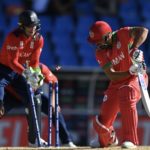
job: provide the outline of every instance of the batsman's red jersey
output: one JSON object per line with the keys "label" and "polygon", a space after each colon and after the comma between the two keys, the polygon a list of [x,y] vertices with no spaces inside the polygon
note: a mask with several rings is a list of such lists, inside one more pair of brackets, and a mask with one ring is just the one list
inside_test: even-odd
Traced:
{"label": "batsman's red jersey", "polygon": [[0,52],[0,63],[11,68],[11,69],[20,74],[22,73],[24,69],[23,64],[27,63],[25,62],[28,61],[29,61],[29,65],[34,68],[39,66],[39,60],[44,41],[42,36],[37,33],[35,34],[34,38],[32,37],[26,37],[22,32],[20,29],[15,29],[14,31],[10,32],[6,38],[2,47],[2,49]]}
{"label": "batsman's red jersey", "polygon": [[[121,28],[121,29],[117,31],[116,35],[117,41],[116,39],[116,43],[114,43],[113,47],[110,51],[110,49],[102,50],[98,50],[97,48],[96,54],[96,58],[98,62],[101,66],[102,67],[104,67],[108,65],[112,65],[115,71],[128,71],[130,67],[132,64],[132,62],[129,54],[131,53],[130,46],[131,45],[133,40],[132,39],[129,35],[129,31],[128,27],[124,27],[126,28]],[[109,83],[114,85],[114,84],[119,86],[119,84],[123,84],[123,82],[127,82],[126,81],[136,77],[137,76],[131,76],[128,78],[126,78],[122,80],[115,82],[115,83],[113,82]],[[122,37],[123,36],[125,37]]]}
{"label": "batsman's red jersey", "polygon": [[[111,127],[113,123],[116,118],[117,113],[120,112],[122,116],[122,125],[123,141],[128,139],[130,141],[137,145],[140,143],[138,143],[137,130],[137,122],[138,118],[137,115],[136,104],[139,100],[141,96],[140,91],[139,84],[137,76],[135,76],[131,75],[131,76],[115,82],[111,81],[108,88],[105,92],[105,94],[102,105],[100,109],[100,122],[106,126],[107,128]],[[97,49],[96,52],[96,58],[98,62],[103,69],[106,67],[111,65],[115,71],[128,71],[131,65],[132,65],[132,61],[130,56],[133,50],[131,49],[130,48],[132,44],[133,40],[129,34],[129,27],[118,29],[114,35],[115,40],[112,49],[107,49],[103,50]]]}

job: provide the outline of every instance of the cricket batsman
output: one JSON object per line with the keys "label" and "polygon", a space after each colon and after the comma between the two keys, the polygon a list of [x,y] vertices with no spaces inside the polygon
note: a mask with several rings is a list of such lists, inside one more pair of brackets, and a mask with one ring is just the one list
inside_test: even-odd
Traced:
{"label": "cricket batsman", "polygon": [[110,26],[107,22],[101,21],[97,21],[91,25],[89,33],[88,41],[96,46],[96,59],[99,64],[110,81],[110,83],[105,93],[102,104],[99,109],[99,114],[93,118],[93,126],[96,131],[98,135],[98,139],[94,139],[91,143],[91,147],[105,147],[114,146],[118,145],[118,139],[117,139],[113,125],[119,111],[121,116],[122,130],[122,135],[123,139],[120,141],[122,148],[136,148],[139,143],[137,132],[138,121],[138,117],[136,105],[141,97],[138,79],[137,74],[138,72],[142,73],[146,81],[147,81],[146,67],[145,66],[143,52],[138,48],[143,44],[147,37],[148,33],[148,29],[144,27],[124,27],[117,30],[113,32]]}

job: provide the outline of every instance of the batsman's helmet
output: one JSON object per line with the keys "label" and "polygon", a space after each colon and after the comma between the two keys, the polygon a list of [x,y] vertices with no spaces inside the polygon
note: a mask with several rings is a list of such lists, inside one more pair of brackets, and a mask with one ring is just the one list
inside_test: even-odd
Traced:
{"label": "batsman's helmet", "polygon": [[90,28],[88,40],[90,43],[94,43],[101,42],[104,35],[110,32],[112,32],[112,30],[108,23],[107,23],[103,21],[96,21]]}
{"label": "batsman's helmet", "polygon": [[34,11],[30,10],[26,10],[22,12],[19,16],[19,20],[18,25],[21,27],[29,27],[34,25],[37,26],[37,30],[40,30],[40,21],[37,15]]}

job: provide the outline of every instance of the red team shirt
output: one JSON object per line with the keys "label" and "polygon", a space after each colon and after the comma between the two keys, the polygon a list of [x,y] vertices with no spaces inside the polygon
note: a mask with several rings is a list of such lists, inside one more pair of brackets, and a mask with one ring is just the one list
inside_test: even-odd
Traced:
{"label": "red team shirt", "polygon": [[34,68],[39,66],[39,60],[44,41],[43,42],[43,37],[37,33],[35,36],[35,38],[31,37],[27,37],[18,29],[17,29],[12,32],[8,34],[0,52],[0,63],[11,68],[11,69],[20,74],[24,71],[23,63],[24,64],[27,62],[25,61],[29,61],[29,65]]}
{"label": "red team shirt", "polygon": [[[132,62],[129,54],[131,53],[131,49],[130,51],[129,47],[132,43],[133,39],[129,36],[129,28],[127,27],[123,28],[122,28],[116,32],[116,36],[117,40],[116,41],[113,45],[113,48],[111,49],[99,50],[98,48],[96,51],[96,58],[101,67],[104,68],[108,66],[106,65],[112,65],[115,71],[128,71],[130,67],[132,64]],[[113,82],[112,80],[110,83],[110,85],[119,85],[124,83],[130,80],[131,79],[133,79],[137,76],[130,76],[130,77],[123,79],[122,80]]]}

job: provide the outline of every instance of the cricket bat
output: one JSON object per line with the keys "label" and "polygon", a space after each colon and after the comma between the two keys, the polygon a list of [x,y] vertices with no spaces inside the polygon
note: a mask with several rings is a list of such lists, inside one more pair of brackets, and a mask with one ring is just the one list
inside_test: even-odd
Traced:
{"label": "cricket bat", "polygon": [[138,76],[140,87],[142,99],[142,102],[146,112],[147,112],[147,113],[150,118],[150,98],[148,93],[147,86],[144,79],[143,74],[139,73],[138,72]]}

